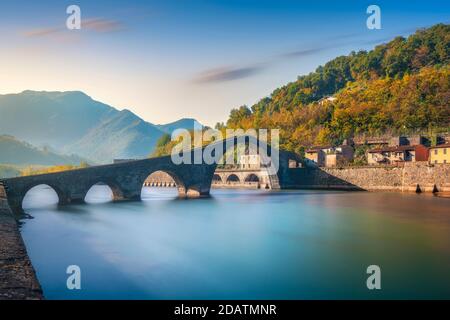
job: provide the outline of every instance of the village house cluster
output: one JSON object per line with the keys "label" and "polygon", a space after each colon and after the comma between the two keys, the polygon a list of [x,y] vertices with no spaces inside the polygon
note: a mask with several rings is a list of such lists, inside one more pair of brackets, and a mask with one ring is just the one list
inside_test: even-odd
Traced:
{"label": "village house cluster", "polygon": [[391,165],[406,162],[426,161],[432,164],[450,164],[450,136],[446,135],[438,136],[434,144],[427,137],[420,135],[414,136],[381,137],[346,139],[341,146],[318,146],[309,148],[305,152],[305,157],[309,164],[315,165],[321,167],[332,167],[348,165],[353,162],[355,149],[362,146],[369,148],[366,152],[366,160],[368,165]]}

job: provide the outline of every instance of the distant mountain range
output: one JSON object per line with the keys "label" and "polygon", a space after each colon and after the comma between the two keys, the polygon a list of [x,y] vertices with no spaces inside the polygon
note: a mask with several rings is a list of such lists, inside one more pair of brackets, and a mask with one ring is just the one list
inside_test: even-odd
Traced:
{"label": "distant mountain range", "polygon": [[[108,163],[117,158],[142,158],[148,156],[153,150],[158,139],[165,133],[170,133],[177,128],[193,129],[195,125],[200,125],[195,119],[182,119],[175,122],[163,125],[157,125],[147,122],[128,110],[120,111],[110,106],[94,100],[82,92],[77,91],[63,92],[47,92],[25,91],[18,94],[12,94],[0,95],[0,133],[12,136],[38,147],[45,146],[54,153],[65,154],[73,154],[97,163]],[[5,153],[0,146],[1,154]]]}
{"label": "distant mountain range", "polygon": [[41,165],[45,166],[66,164],[71,165],[78,165],[85,160],[75,155],[69,156],[63,156],[46,149],[39,149],[25,142],[17,140],[16,138],[6,135],[0,135],[0,163],[5,164],[12,164],[20,166],[33,165]]}

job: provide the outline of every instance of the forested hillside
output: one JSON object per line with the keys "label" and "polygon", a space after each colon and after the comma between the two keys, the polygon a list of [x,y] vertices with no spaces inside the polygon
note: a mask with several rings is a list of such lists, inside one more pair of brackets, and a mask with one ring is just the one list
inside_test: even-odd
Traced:
{"label": "forested hillside", "polygon": [[[308,75],[299,77],[296,81],[273,91],[271,95],[262,99],[251,107],[244,106],[232,110],[225,126],[232,128],[281,128],[281,146],[294,151],[301,151],[303,147],[315,144],[339,143],[345,138],[363,134],[370,135],[377,135],[389,132],[393,133],[434,132],[441,130],[448,130],[450,123],[450,92],[449,88],[450,78],[449,64],[450,54],[450,25],[439,24],[430,28],[421,30],[406,38],[398,37],[386,44],[380,45],[369,51],[352,52],[351,55],[338,57]],[[332,95],[334,99],[325,99]]]}

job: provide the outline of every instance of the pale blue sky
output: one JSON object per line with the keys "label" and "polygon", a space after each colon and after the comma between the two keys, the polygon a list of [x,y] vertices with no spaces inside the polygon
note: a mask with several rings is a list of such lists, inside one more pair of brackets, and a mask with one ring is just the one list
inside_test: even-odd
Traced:
{"label": "pale blue sky", "polygon": [[[108,103],[120,109],[128,108],[146,120],[155,123],[169,122],[182,117],[193,117],[210,126],[226,119],[231,108],[244,104],[251,105],[281,85],[295,80],[297,76],[313,71],[317,66],[339,55],[346,54],[353,50],[368,49],[397,35],[408,35],[418,28],[441,22],[448,23],[450,5],[448,1],[299,1],[234,0],[122,1],[7,1],[2,0],[0,6],[0,93],[20,92],[26,89],[41,90],[81,90],[98,100]],[[80,5],[82,13],[82,30],[70,31],[65,29],[66,7],[71,4]],[[382,30],[368,30],[366,26],[366,8],[371,4],[380,5],[382,14]]]}

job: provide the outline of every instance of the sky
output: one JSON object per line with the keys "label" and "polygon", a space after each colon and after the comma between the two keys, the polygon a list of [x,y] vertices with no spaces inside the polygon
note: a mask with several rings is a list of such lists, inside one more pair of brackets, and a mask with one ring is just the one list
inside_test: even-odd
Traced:
{"label": "sky", "polygon": [[[245,104],[250,106],[279,87],[309,72],[337,56],[360,50],[368,50],[399,35],[407,36],[419,28],[449,22],[450,2],[433,0],[423,1],[372,1],[356,0],[352,1],[250,0],[164,0],[159,1],[115,0],[78,1],[72,0],[10,1],[0,0],[0,94],[21,92],[25,90],[62,91],[83,91],[94,99],[108,104],[118,109],[129,109],[147,121],[156,124],[171,122],[185,117],[194,118],[206,125],[214,126],[216,122],[226,121],[231,109]],[[67,15],[66,8],[70,5],[78,5],[81,10],[81,30],[69,30],[66,26]],[[381,10],[381,30],[369,30],[366,25],[368,5],[377,4]]]}

